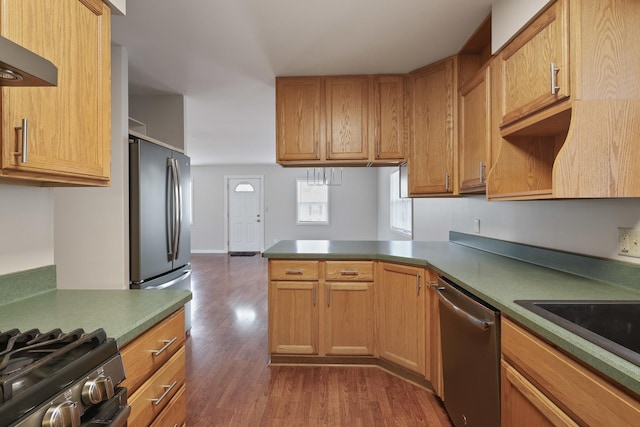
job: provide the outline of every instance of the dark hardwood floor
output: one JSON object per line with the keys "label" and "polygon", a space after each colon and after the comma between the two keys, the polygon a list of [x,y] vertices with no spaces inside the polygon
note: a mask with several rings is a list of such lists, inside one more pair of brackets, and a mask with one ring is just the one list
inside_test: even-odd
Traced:
{"label": "dark hardwood floor", "polygon": [[430,392],[398,378],[376,367],[282,366],[270,366],[267,351],[267,261],[258,255],[251,257],[232,257],[225,254],[196,254],[192,256],[193,271],[193,321],[191,335],[187,341],[187,425],[191,427],[200,426],[432,426],[452,426],[439,401]]}

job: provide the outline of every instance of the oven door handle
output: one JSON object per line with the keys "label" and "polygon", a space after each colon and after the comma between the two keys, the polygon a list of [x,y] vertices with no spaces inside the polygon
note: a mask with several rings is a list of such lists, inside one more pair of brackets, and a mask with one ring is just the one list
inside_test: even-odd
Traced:
{"label": "oven door handle", "polygon": [[121,407],[117,414],[110,420],[108,426],[113,427],[127,427],[127,421],[131,412],[131,408],[128,404]]}
{"label": "oven door handle", "polygon": [[489,329],[493,326],[494,322],[479,319],[463,310],[446,297],[442,291],[447,289],[444,287],[440,286],[436,288],[440,301],[455,314],[459,317],[465,320],[472,325],[477,328],[483,331],[487,331]]}

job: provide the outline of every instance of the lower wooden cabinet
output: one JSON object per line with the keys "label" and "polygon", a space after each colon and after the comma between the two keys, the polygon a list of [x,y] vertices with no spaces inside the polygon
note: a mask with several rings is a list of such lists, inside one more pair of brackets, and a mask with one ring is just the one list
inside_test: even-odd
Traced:
{"label": "lower wooden cabinet", "polygon": [[579,363],[503,316],[501,325],[502,365],[501,382],[501,423],[504,427],[517,425],[538,426],[574,426],[578,425],[601,426],[637,426],[640,419],[640,402],[616,387]]}
{"label": "lower wooden cabinet", "polygon": [[128,400],[132,410],[127,425],[134,427],[139,426],[184,425],[186,418],[186,401],[184,397],[185,379],[185,354],[184,309],[180,309],[123,347],[121,353],[125,370],[126,378],[120,385],[128,388]]}
{"label": "lower wooden cabinet", "polygon": [[424,285],[425,269],[416,267],[386,263],[379,263],[378,315],[378,344],[380,357],[419,374],[425,375],[425,350],[426,318],[425,295],[426,291]]}
{"label": "lower wooden cabinet", "polygon": [[270,353],[275,354],[310,355],[318,354],[318,282],[296,281],[271,281],[269,285],[269,345]]}

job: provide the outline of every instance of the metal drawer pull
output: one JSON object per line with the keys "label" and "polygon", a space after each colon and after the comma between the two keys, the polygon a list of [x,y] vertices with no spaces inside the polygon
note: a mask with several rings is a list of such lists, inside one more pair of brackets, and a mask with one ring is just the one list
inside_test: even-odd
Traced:
{"label": "metal drawer pull", "polygon": [[290,275],[302,275],[303,273],[303,271],[301,270],[287,270],[286,269],[285,274]]}
{"label": "metal drawer pull", "polygon": [[157,350],[151,350],[153,356],[158,356],[162,353],[167,350],[167,348],[171,346],[176,341],[178,337],[177,336],[169,340],[160,340],[166,344],[163,347]]}
{"label": "metal drawer pull", "polygon": [[556,74],[559,70],[560,69],[554,65],[556,64],[552,63],[550,64],[551,82],[551,93],[552,95],[556,95],[560,89],[561,88],[557,85],[556,78]]}
{"label": "metal drawer pull", "polygon": [[342,272],[341,270],[341,275],[348,276],[356,276],[360,273],[356,270],[343,270]]}
{"label": "metal drawer pull", "polygon": [[169,385],[165,385],[161,386],[166,389],[165,390],[163,394],[158,398],[151,399],[151,400],[155,406],[159,405],[169,394],[177,384],[177,381],[175,381],[171,384]]}
{"label": "metal drawer pull", "polygon": [[22,121],[22,126],[14,128],[17,130],[22,129],[22,152],[14,152],[14,156],[22,156],[22,163],[27,163],[28,159],[28,121],[25,117]]}

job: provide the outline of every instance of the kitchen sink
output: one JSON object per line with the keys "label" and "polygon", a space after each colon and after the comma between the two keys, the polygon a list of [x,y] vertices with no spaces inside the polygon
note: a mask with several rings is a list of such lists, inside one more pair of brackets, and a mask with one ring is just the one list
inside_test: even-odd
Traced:
{"label": "kitchen sink", "polygon": [[580,336],[613,353],[635,364],[640,366],[640,301],[597,301],[517,300],[515,302],[548,320]]}

